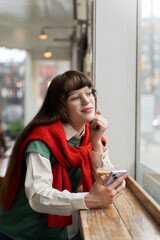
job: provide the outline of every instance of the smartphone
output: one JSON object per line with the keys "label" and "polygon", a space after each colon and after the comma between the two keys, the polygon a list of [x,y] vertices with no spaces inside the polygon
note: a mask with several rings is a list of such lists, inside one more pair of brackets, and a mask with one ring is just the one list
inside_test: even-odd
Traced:
{"label": "smartphone", "polygon": [[112,183],[118,178],[128,172],[125,170],[115,170],[111,172],[107,181],[105,185],[106,186]]}

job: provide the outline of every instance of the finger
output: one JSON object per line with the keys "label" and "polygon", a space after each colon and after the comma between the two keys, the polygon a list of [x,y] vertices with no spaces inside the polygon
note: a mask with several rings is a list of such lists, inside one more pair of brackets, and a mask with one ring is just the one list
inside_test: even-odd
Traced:
{"label": "finger", "polygon": [[96,119],[102,122],[106,125],[108,125],[108,121],[100,115],[96,115],[95,118]]}
{"label": "finger", "polygon": [[115,197],[114,195],[114,200],[115,200],[123,193],[121,192],[116,192]]}
{"label": "finger", "polygon": [[121,193],[122,192],[117,189],[119,188],[116,188],[112,191],[114,191],[114,195],[117,195]]}
{"label": "finger", "polygon": [[126,185],[126,181],[124,179],[121,184],[115,189],[119,192],[120,192],[124,190]]}
{"label": "finger", "polygon": [[95,118],[90,124],[90,129],[94,129],[95,130],[99,129],[99,124],[100,126],[99,121],[99,120]]}
{"label": "finger", "polygon": [[[114,191],[115,193],[114,200],[120,196],[124,190],[125,188],[126,183],[124,179],[121,185],[121,187],[115,188]],[[122,186],[123,186],[123,187],[122,188]]]}
{"label": "finger", "polygon": [[103,122],[105,123],[103,124],[108,124],[108,122],[105,118],[100,115],[101,113],[101,111],[97,111],[95,114],[95,118],[93,119],[94,120],[90,122],[91,125],[93,121],[97,119],[98,120],[99,120]]}
{"label": "finger", "polygon": [[109,174],[106,174],[102,176],[97,180],[97,183],[101,185],[105,185],[109,177]]}
{"label": "finger", "polygon": [[99,126],[98,129],[100,127],[104,129],[106,129],[108,125],[108,122],[98,118],[96,118],[91,122],[90,127],[90,129],[97,129],[97,126]]}
{"label": "finger", "polygon": [[[108,121],[101,116],[100,115],[96,115],[94,119],[90,122],[89,129],[91,130],[92,129],[96,130],[99,129],[99,125],[101,125],[103,129],[106,129],[108,126]],[[102,122],[102,126],[101,124]]]}
{"label": "finger", "polygon": [[95,113],[95,117],[106,120],[101,114],[100,110],[99,112],[97,112]]}
{"label": "finger", "polygon": [[103,125],[99,122],[101,121],[95,120],[94,121],[92,124],[92,129],[96,130],[101,128],[102,126]]}
{"label": "finger", "polygon": [[100,129],[101,130],[106,129],[106,127],[103,123],[98,120],[97,120],[95,124],[94,125],[95,130],[96,129]]}
{"label": "finger", "polygon": [[100,115],[101,113],[101,111],[98,111],[94,114]]}
{"label": "finger", "polygon": [[89,127],[90,131],[92,129],[94,129],[94,125],[95,119],[91,121]]}

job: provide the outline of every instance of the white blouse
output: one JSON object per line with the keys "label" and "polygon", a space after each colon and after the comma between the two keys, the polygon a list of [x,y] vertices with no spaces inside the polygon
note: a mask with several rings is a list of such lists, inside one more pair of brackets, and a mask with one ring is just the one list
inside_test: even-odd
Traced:
{"label": "white blouse", "polygon": [[[80,209],[87,209],[84,198],[87,192],[70,193],[68,190],[60,191],[52,187],[53,178],[51,166],[50,161],[41,155],[33,152],[34,153],[28,153],[26,160],[27,168],[25,182],[25,191],[30,205],[35,211],[48,214],[62,215],[65,216],[72,215],[76,211]],[[98,153],[91,150],[91,155],[92,169],[94,174],[98,167],[102,167],[102,162],[109,167],[113,167],[113,166],[108,157],[108,150],[104,147],[104,153]],[[77,132],[68,124],[63,126],[66,134],[67,140],[73,137]]]}

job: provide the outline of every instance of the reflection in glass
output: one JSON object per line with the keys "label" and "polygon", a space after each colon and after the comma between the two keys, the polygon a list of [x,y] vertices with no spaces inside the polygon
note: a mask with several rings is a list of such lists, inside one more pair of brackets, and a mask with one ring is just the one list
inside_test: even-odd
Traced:
{"label": "reflection in glass", "polygon": [[139,73],[138,79],[140,88],[139,105],[140,103],[139,120],[139,134],[140,140],[139,153],[139,157],[137,167],[137,180],[141,178],[140,182],[149,193],[160,203],[160,1],[152,0],[143,0],[141,3],[141,20],[139,25],[140,29],[139,44],[139,54],[141,61],[141,66],[139,70],[140,74]]}

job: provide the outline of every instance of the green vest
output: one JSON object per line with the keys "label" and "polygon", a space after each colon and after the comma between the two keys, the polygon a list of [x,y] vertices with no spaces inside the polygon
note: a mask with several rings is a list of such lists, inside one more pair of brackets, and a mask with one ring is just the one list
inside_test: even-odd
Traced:
{"label": "green vest", "polygon": [[[64,240],[67,236],[67,227],[63,227],[51,228],[48,227],[48,214],[39,213],[33,210],[30,206],[27,198],[25,192],[24,183],[25,179],[26,169],[25,157],[28,152],[35,152],[40,154],[46,158],[50,160],[52,167],[56,163],[56,159],[53,154],[47,146],[47,145],[40,141],[34,140],[29,143],[26,149],[24,156],[22,176],[21,182],[15,199],[9,211],[7,211],[3,208],[1,209],[0,214],[0,232],[9,237],[16,240]],[[81,172],[80,168],[71,168],[67,170],[70,179],[72,192],[76,192],[81,180]],[[73,138],[66,142],[75,147],[81,145],[81,139]]]}

